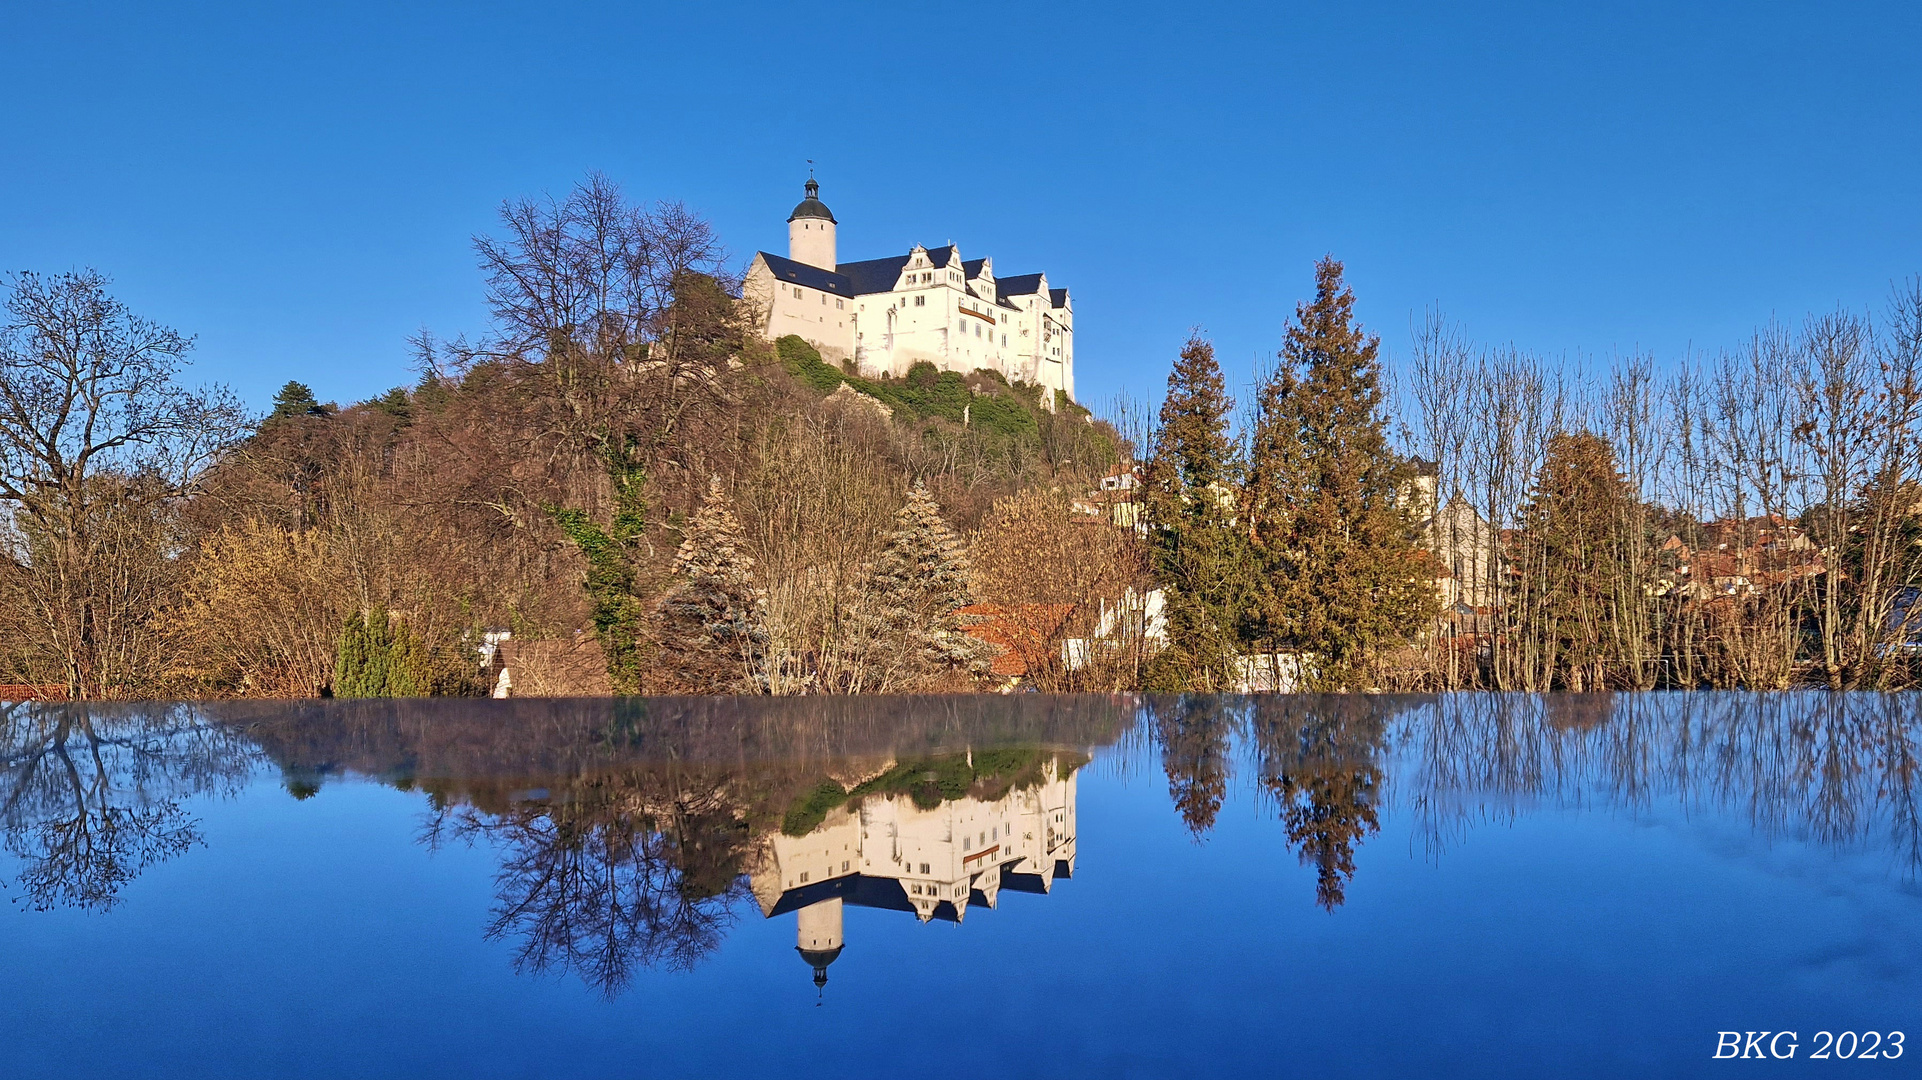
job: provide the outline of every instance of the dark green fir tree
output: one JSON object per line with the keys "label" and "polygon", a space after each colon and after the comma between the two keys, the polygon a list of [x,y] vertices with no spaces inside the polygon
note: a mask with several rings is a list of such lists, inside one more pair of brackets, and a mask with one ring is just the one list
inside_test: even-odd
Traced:
{"label": "dark green fir tree", "polygon": [[1259,564],[1258,604],[1250,632],[1263,654],[1299,654],[1319,689],[1350,689],[1368,685],[1370,662],[1384,650],[1411,641],[1434,617],[1438,600],[1420,531],[1412,467],[1389,444],[1376,339],[1353,320],[1354,295],[1344,282],[1342,264],[1329,257],[1317,263],[1315,299],[1300,305],[1285,337],[1276,370],[1259,390],[1246,497],[1249,533]]}
{"label": "dark green fir tree", "polygon": [[1154,570],[1164,591],[1169,646],[1150,668],[1148,680],[1154,690],[1222,691],[1234,686],[1241,649],[1240,634],[1249,588],[1249,551],[1237,524],[1238,491],[1242,473],[1241,457],[1229,434],[1232,405],[1211,343],[1194,336],[1183,347],[1169,377],[1144,476],[1144,511],[1150,527]]}

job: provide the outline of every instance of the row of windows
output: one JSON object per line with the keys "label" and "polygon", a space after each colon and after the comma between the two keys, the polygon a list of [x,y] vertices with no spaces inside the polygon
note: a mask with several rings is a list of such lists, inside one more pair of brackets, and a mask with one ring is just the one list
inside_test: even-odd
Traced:
{"label": "row of windows", "polygon": [[[794,298],[799,299],[803,298],[804,293],[802,288],[797,286],[792,289]],[[837,310],[844,308],[844,301],[838,298],[834,300],[834,305]],[[825,305],[829,298],[826,294],[821,294],[821,301]]]}
{"label": "row of windows", "polygon": [[[968,332],[969,328],[972,324],[974,337],[979,338],[983,337],[983,328],[979,323],[964,317],[959,320],[959,331],[964,337]],[[1008,337],[1004,332],[1001,336],[1001,346],[1005,348],[1008,344]],[[992,333],[987,335],[992,342]]]}
{"label": "row of windows", "polygon": [[[810,872],[806,871],[802,871],[799,875],[799,883],[807,883],[810,879]],[[850,868],[850,862],[844,860],[841,864],[840,869],[843,873],[848,872]],[[830,865],[830,873],[833,868]]]}

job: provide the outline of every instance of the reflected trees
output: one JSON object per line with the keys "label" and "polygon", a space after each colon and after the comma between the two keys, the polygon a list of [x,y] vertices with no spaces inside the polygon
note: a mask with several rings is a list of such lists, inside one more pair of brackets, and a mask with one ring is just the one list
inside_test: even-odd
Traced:
{"label": "reflected trees", "polygon": [[1170,797],[1189,833],[1198,841],[1213,827],[1226,794],[1230,767],[1230,738],[1236,718],[1227,698],[1215,695],[1185,694],[1170,698],[1150,699],[1145,708],[1168,780]]}
{"label": "reflected trees", "polygon": [[204,723],[186,707],[135,708],[76,704],[17,703],[0,707],[0,846],[18,863],[14,877],[27,903],[38,910],[65,907],[106,910],[118,903],[122,889],[148,867],[174,857],[201,842],[196,820],[182,807],[186,798],[203,793],[236,790],[251,772],[253,756],[228,730]]}
{"label": "reflected trees", "polygon": [[573,972],[611,998],[622,992],[639,969],[689,970],[717,948],[737,917],[736,904],[750,897],[745,878],[756,850],[746,821],[729,801],[724,780],[640,768],[584,776],[560,789],[545,790],[490,811],[472,803],[451,804],[436,794],[437,811],[425,830],[430,847],[451,841],[484,841],[500,854],[495,903],[485,933],[489,940],[516,940],[515,969],[528,973]]}
{"label": "reflected trees", "polygon": [[1738,815],[1763,839],[1792,838],[1838,848],[1886,839],[1898,867],[1911,878],[1922,868],[1922,806],[1917,806],[1919,702],[1911,695],[1813,692],[1586,695],[1449,694],[1432,699],[1397,730],[1405,745],[1398,788],[1431,851],[1438,851],[1476,823],[1511,820],[1534,806],[1573,808],[1611,807],[1639,814],[1671,798],[1687,811]]}
{"label": "reflected trees", "polygon": [[1282,695],[1258,697],[1250,719],[1259,786],[1274,800],[1288,839],[1303,864],[1316,868],[1316,903],[1330,912],[1345,902],[1347,885],[1355,873],[1354,852],[1363,841],[1379,831],[1379,805],[1383,783],[1380,756],[1392,707],[1390,700],[1370,695]]}

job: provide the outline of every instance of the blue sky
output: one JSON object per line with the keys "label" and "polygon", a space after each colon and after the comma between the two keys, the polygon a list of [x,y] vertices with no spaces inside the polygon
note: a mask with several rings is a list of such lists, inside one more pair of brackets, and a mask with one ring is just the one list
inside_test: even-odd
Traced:
{"label": "blue sky", "polygon": [[813,157],[848,260],[953,240],[1006,273],[1041,270],[1076,294],[1079,396],[1097,406],[1119,392],[1156,396],[1171,356],[1192,326],[1213,335],[1233,379],[1271,352],[1321,253],[1345,259],[1364,320],[1398,351],[1423,307],[1435,303],[1477,337],[1595,361],[1639,347],[1665,360],[1734,343],[1769,316],[1880,303],[1892,279],[1922,271],[1922,8],[1900,4],[1098,5],[194,4],[32,4],[0,4],[0,267],[49,271],[93,265],[142,313],[197,335],[196,370],[260,406],[289,377],[344,402],[414,379],[405,339],[423,325],[446,337],[486,325],[470,242],[504,198],[558,191],[598,168],[639,198],[681,198],[714,219],[737,259],[785,247],[784,220]]}

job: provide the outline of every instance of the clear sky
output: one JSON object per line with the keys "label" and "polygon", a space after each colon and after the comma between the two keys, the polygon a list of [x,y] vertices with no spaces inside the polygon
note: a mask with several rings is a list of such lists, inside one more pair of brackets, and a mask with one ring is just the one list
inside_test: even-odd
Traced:
{"label": "clear sky", "polygon": [[606,172],[636,198],[681,198],[713,219],[741,264],[758,248],[785,252],[785,221],[812,157],[840,227],[841,258],[871,258],[952,240],[1009,274],[1040,269],[1075,293],[1079,396],[1095,406],[1123,391],[1156,397],[1172,354],[1192,326],[1214,336],[1233,379],[1271,352],[1321,253],[1345,259],[1363,317],[1395,351],[1431,302],[1480,338],[1588,358],[1644,347],[1664,360],[1737,342],[1770,315],[1880,304],[1892,279],[1922,271],[1922,7],[1912,4],[1067,4],[369,4],[54,4],[0,1],[0,268],[100,268],[137,311],[198,336],[196,369],[259,406],[289,377],[345,402],[414,380],[405,339],[423,325],[446,337],[486,325],[470,241],[507,197],[562,191],[590,169]]}

